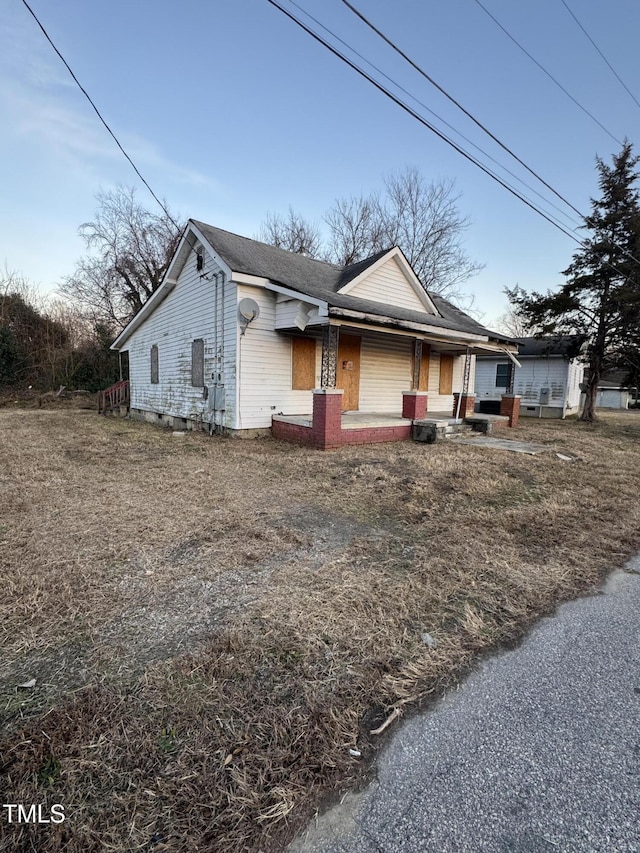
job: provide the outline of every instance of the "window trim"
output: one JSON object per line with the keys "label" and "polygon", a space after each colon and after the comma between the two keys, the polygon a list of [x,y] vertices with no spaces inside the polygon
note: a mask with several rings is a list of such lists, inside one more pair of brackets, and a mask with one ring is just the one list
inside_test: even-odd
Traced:
{"label": "window trim", "polygon": [[[501,388],[508,389],[510,382],[510,368],[511,366],[509,362],[504,363],[500,363],[496,364],[495,385],[496,388]],[[506,368],[506,374],[503,378],[504,382],[499,381],[499,373],[502,368]]]}

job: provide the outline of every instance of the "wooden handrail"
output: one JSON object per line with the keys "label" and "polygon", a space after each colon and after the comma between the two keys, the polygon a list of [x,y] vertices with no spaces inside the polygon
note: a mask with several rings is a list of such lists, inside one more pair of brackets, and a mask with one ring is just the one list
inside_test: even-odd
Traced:
{"label": "wooden handrail", "polygon": [[98,394],[98,410],[100,414],[106,414],[123,405],[129,405],[130,400],[128,380],[120,380]]}

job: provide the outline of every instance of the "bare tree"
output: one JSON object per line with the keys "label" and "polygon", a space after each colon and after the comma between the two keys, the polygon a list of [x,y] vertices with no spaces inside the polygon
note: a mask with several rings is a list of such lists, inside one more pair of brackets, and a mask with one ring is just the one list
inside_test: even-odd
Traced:
{"label": "bare tree", "polygon": [[34,284],[21,273],[15,270],[10,270],[5,262],[4,268],[0,273],[0,322],[4,319],[2,298],[11,295],[20,297],[24,302],[29,304],[38,310],[43,310],[46,305],[46,300],[35,284]]}
{"label": "bare tree", "polygon": [[258,235],[257,239],[291,252],[315,258],[322,254],[322,241],[319,229],[316,225],[294,211],[292,207],[289,207],[288,215],[283,217],[277,214],[269,213]]}
{"label": "bare tree", "polygon": [[338,199],[324,217],[329,230],[328,241],[323,245],[318,229],[290,208],[288,218],[270,214],[260,233],[260,239],[291,251],[299,251],[310,256],[329,260],[340,265],[349,265],[395,245],[402,249],[425,288],[458,300],[463,298],[459,286],[484,267],[467,257],[462,244],[462,237],[470,222],[458,210],[459,196],[452,181],[442,180],[428,183],[416,168],[409,167],[388,177],[385,181],[385,192],[381,197],[378,193]]}
{"label": "bare tree", "polygon": [[391,246],[386,232],[384,212],[377,194],[338,199],[324,217],[330,232],[329,236],[328,255],[334,263],[344,266],[349,265]]}
{"label": "bare tree", "polygon": [[519,338],[530,337],[536,334],[537,329],[533,326],[511,306],[506,311],[497,318],[495,325],[495,330],[515,338]]}
{"label": "bare tree", "polygon": [[483,265],[473,261],[466,255],[462,243],[462,237],[469,225],[469,220],[461,215],[457,205],[461,195],[455,192],[455,183],[450,180],[439,180],[428,184],[417,168],[408,167],[402,171],[391,175],[385,181],[387,194],[384,209],[386,235],[390,245],[397,245],[402,249],[425,288],[444,295],[459,296],[459,286],[482,269]]}
{"label": "bare tree", "polygon": [[166,210],[158,214],[145,209],[136,199],[134,188],[119,187],[113,191],[102,191],[97,195],[98,207],[94,220],[81,225],[79,230],[90,253],[78,261],[75,272],[66,278],[60,288],[61,293],[90,312],[96,321],[108,321],[121,329],[159,287],[181,236],[183,228],[175,225],[175,218]]}

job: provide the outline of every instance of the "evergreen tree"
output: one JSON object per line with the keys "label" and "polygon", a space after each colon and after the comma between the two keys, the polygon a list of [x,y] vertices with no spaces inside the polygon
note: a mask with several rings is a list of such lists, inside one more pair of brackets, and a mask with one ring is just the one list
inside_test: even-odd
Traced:
{"label": "evergreen tree", "polygon": [[591,201],[592,211],[584,220],[584,227],[590,232],[564,273],[568,281],[556,292],[526,294],[519,287],[508,292],[511,301],[524,319],[543,333],[577,333],[586,335],[589,371],[585,403],[581,419],[589,422],[595,419],[597,389],[604,371],[621,365],[622,353],[628,353],[630,341],[636,338],[640,316],[640,198],[635,185],[638,178],[636,167],[640,158],[632,153],[632,144],[626,140],[620,153],[614,157],[611,167],[596,157],[601,197]]}

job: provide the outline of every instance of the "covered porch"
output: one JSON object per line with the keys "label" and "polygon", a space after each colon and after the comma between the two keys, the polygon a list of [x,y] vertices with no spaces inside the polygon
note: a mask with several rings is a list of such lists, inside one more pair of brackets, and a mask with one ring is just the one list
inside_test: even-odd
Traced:
{"label": "covered porch", "polygon": [[[413,423],[412,419],[388,413],[342,412],[341,417],[341,428],[345,430],[353,429],[372,428],[399,427],[405,426],[409,423]],[[285,415],[273,416],[273,421],[311,428],[312,424],[313,413],[301,415]],[[457,419],[446,412],[428,412],[428,418],[446,423],[451,425],[460,423],[463,419]]]}
{"label": "covered porch", "polygon": [[483,415],[471,414],[458,418],[447,412],[430,412],[423,417],[412,419],[384,413],[339,412],[340,394],[322,398],[322,388],[313,393],[319,394],[315,420],[313,413],[304,415],[277,415],[272,417],[272,433],[275,438],[327,450],[344,446],[406,440],[410,439],[430,443],[465,429],[471,429],[487,433],[498,427],[513,426],[510,415]]}
{"label": "covered porch", "polygon": [[370,323],[343,322],[328,322],[321,328],[285,331],[291,338],[292,366],[292,388],[302,390],[306,387],[311,393],[298,398],[306,407],[274,413],[271,420],[273,437],[325,449],[331,449],[344,445],[411,439],[413,423],[426,419],[444,426],[461,422],[474,411],[473,374],[476,353],[484,350],[483,341],[473,334],[442,329],[427,335],[415,329],[373,327]]}

